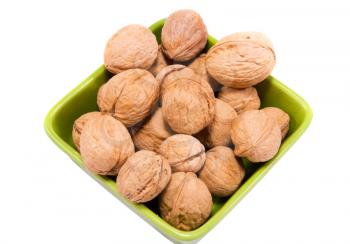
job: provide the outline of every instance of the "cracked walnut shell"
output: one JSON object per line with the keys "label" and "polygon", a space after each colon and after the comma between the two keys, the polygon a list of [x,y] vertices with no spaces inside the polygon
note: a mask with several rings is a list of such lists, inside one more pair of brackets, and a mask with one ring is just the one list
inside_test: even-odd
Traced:
{"label": "cracked walnut shell", "polygon": [[181,62],[190,60],[197,56],[204,48],[207,42],[208,35],[206,27],[202,19],[199,14],[192,10],[180,10],[171,14],[166,20],[164,25],[162,29],[161,38],[163,51],[170,59]]}
{"label": "cracked walnut shell", "polygon": [[121,167],[130,155],[131,156],[134,152],[134,146],[128,131],[124,125],[116,119],[109,115],[102,115],[89,120],[86,124],[80,138],[80,150],[82,159],[88,169],[93,172],[102,175],[117,175]]}
{"label": "cracked walnut shell", "polygon": [[227,103],[219,99],[215,99],[215,112],[213,120],[210,124],[195,136],[202,144],[208,148],[212,148],[213,147],[222,145],[223,146],[229,146],[231,143],[230,131],[232,122],[237,115],[236,111]]}
{"label": "cracked walnut shell", "polygon": [[157,79],[161,84],[161,94],[162,110],[164,118],[174,132],[186,134],[193,134],[197,133],[210,124],[214,115],[214,107],[215,99],[213,91],[209,84],[201,79],[193,70],[182,65],[173,65],[165,67],[158,75]]}
{"label": "cracked walnut shell", "polygon": [[121,29],[115,34],[110,38],[105,48],[104,55],[104,63],[107,70],[115,74],[119,73],[126,70],[136,68],[147,69],[151,67],[157,57],[158,48],[158,44],[155,35],[147,28],[141,25],[128,25]]}
{"label": "cracked walnut shell", "polygon": [[120,193],[132,202],[141,203],[147,202],[157,197],[169,182],[171,175],[171,170],[169,165],[165,159],[160,155],[154,152],[146,150],[141,150],[130,156],[120,170],[117,179],[117,186]]}
{"label": "cracked walnut shell", "polygon": [[199,177],[207,186],[212,195],[220,197],[224,197],[229,196],[234,193],[241,183],[244,177],[245,173],[244,169],[238,160],[236,159],[232,149],[228,147],[222,146],[218,146],[213,148],[206,152],[206,158],[205,163],[203,167],[199,173]]}
{"label": "cracked walnut shell", "polygon": [[128,127],[130,127],[141,121],[149,115],[153,107],[157,102],[159,95],[159,84],[152,74],[146,70],[138,69],[130,69],[114,76],[106,83],[100,87],[97,97],[97,103],[100,111],[112,113],[115,118],[116,118]]}
{"label": "cracked walnut shell", "polygon": [[226,102],[232,106],[238,114],[239,114],[244,111],[251,110],[255,110],[260,108],[260,99],[258,95],[257,91],[254,87],[250,87],[242,89],[238,89],[226,87],[223,87],[219,93],[218,98]]}
{"label": "cracked walnut shell", "polygon": [[146,121],[144,123],[134,134],[132,138],[137,149],[144,149],[152,151],[158,151],[159,147],[163,141],[169,137],[174,134],[170,128],[166,123],[163,118],[162,111],[159,107],[152,116]]}
{"label": "cracked walnut shell", "polygon": [[267,115],[275,119],[280,127],[281,131],[282,139],[283,140],[287,134],[289,129],[289,123],[290,119],[288,114],[282,110],[278,108],[274,107],[267,107],[261,110],[267,114]]}
{"label": "cracked walnut shell", "polygon": [[203,145],[195,138],[193,136],[181,134],[177,134],[167,138],[159,148],[159,153],[166,158],[172,168],[172,172],[177,172],[181,171],[186,172],[195,172],[199,171],[202,167],[204,163],[205,159],[205,149]]}
{"label": "cracked walnut shell", "polygon": [[197,228],[203,224],[210,215],[212,207],[212,197],[207,187],[194,173],[190,172],[185,173],[183,172],[173,173],[169,183],[160,196],[159,204],[161,217],[171,225],[181,230],[189,231]]}
{"label": "cracked walnut shell", "polygon": [[222,39],[213,46],[207,53],[206,66],[209,73],[216,81],[226,86],[236,88],[244,88],[258,84],[269,76],[275,64],[275,54],[271,42],[266,36],[261,33],[255,32],[240,32],[228,36]]}
{"label": "cracked walnut shell", "polygon": [[233,121],[231,131],[231,137],[232,141],[235,146],[234,153],[240,157],[245,157],[252,162],[264,162],[269,160],[275,156],[279,149],[281,141],[281,132],[280,128],[275,120],[271,118],[264,112],[260,110],[249,110],[251,111],[246,111],[237,116]]}
{"label": "cracked walnut shell", "polygon": [[91,112],[84,114],[74,121],[72,133],[72,138],[75,145],[78,151],[80,151],[80,137],[84,127],[87,122],[92,118],[101,116],[103,113],[96,111],[92,112]]}

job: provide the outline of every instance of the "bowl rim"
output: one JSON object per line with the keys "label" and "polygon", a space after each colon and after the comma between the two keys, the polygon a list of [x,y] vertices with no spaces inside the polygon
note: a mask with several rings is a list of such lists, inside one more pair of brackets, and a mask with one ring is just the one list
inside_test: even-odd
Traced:
{"label": "bowl rim", "polygon": [[[75,96],[89,84],[95,80],[93,79],[106,71],[103,64],[100,67],[74,88],[54,105],[49,111],[44,121],[44,129],[51,140],[75,162],[79,166],[87,173],[132,210],[164,235],[169,238],[181,241],[193,241],[201,238],[217,225],[224,216],[230,212],[233,207],[237,205],[240,200],[249,192],[277,161],[286,153],[305,131],[310,124],[313,116],[312,110],[308,103],[300,96],[292,90],[272,76],[266,78],[275,86],[282,90],[286,91],[305,111],[305,116],[301,124],[293,133],[289,135],[281,146],[277,155],[272,159],[260,166],[230,198],[226,202],[223,206],[200,227],[191,231],[183,231],[177,229],[166,222],[149,208],[143,204],[135,204],[122,197],[116,190],[115,181],[106,177],[93,174],[84,168],[80,155],[76,150],[59,136],[53,128],[53,122],[58,111],[60,111],[67,101],[71,99]],[[159,29],[164,23],[165,19],[161,19],[149,27],[153,31]],[[208,40],[214,43],[217,40],[209,35]]]}

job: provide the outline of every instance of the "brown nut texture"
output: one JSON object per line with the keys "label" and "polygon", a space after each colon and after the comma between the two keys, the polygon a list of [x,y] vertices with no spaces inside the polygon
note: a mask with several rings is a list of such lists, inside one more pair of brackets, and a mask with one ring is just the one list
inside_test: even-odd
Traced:
{"label": "brown nut texture", "polygon": [[289,124],[290,118],[288,114],[282,110],[278,108],[274,107],[267,107],[263,109],[262,110],[270,117],[271,117],[276,120],[281,130],[282,141],[284,139],[288,132],[289,128]]}
{"label": "brown nut texture", "polygon": [[212,207],[212,197],[207,187],[194,173],[190,172],[185,173],[183,172],[177,172],[172,175],[169,183],[160,196],[159,204],[161,217],[171,225],[181,230],[189,231],[197,228],[203,224],[210,215]]}
{"label": "brown nut texture", "polygon": [[266,36],[261,33],[255,32],[239,32],[223,38],[210,49],[207,54],[206,65],[208,73],[218,82],[226,86],[236,88],[245,88],[260,83],[269,76],[275,64],[275,54],[270,41]]}
{"label": "brown nut texture", "polygon": [[192,136],[181,134],[177,134],[167,138],[161,145],[159,148],[159,152],[169,163],[172,169],[172,172],[177,172],[181,171],[186,172],[195,172],[199,171],[202,167],[204,163],[205,159],[205,148],[197,139]]}
{"label": "brown nut texture", "polygon": [[202,19],[199,14],[192,10],[180,10],[171,14],[166,20],[161,32],[162,47],[165,54],[171,59],[178,61],[187,61],[194,58],[196,56],[203,50],[207,42],[208,35],[206,27]]}
{"label": "brown nut texture", "polygon": [[166,78],[167,76],[173,72],[179,71],[186,68],[186,66],[181,64],[174,64],[165,67],[159,71],[156,77],[156,80],[161,84],[161,88],[163,82]]}
{"label": "brown nut texture", "polygon": [[169,137],[174,134],[174,133],[166,123],[163,118],[162,112],[161,108],[158,108],[147,121],[145,121],[143,125],[133,134],[132,138],[136,147],[135,148],[148,150],[153,151],[158,151],[159,148],[162,142]]}
{"label": "brown nut texture", "polygon": [[238,160],[236,159],[232,149],[228,147],[222,146],[218,146],[213,148],[206,152],[206,159],[205,163],[203,167],[199,173],[199,177],[206,185],[213,196],[222,197],[229,196],[235,192],[240,185],[244,177],[245,173],[244,169]]}
{"label": "brown nut texture", "polygon": [[165,67],[171,64],[172,64],[171,60],[170,60],[166,57],[162,51],[161,46],[162,45],[159,45],[157,57],[155,61],[151,67],[149,69],[150,72],[156,77],[160,70],[161,70]]}
{"label": "brown nut texture", "polygon": [[223,87],[219,93],[218,98],[228,103],[229,104],[236,110],[237,114],[239,114],[244,111],[251,110],[256,110],[260,108],[260,104],[261,104],[257,91],[254,87],[250,87],[242,89],[238,89],[226,87]]}
{"label": "brown nut texture", "polygon": [[117,179],[117,186],[120,193],[132,202],[141,203],[147,202],[157,197],[169,182],[171,175],[171,170],[169,165],[165,159],[160,155],[154,152],[146,150],[141,150],[130,156],[120,170]]}
{"label": "brown nut texture", "polygon": [[97,103],[101,112],[110,112],[116,118],[128,127],[131,127],[144,119],[150,114],[159,97],[159,92],[160,88],[159,84],[152,74],[148,71],[140,69],[130,69],[114,76],[106,83],[100,87],[97,97]]}
{"label": "brown nut texture", "polygon": [[87,122],[92,118],[101,116],[103,113],[96,111],[92,112],[90,112],[82,115],[77,119],[74,122],[73,126],[72,135],[73,141],[78,151],[80,151],[80,137],[84,127]]}
{"label": "brown nut texture", "polygon": [[215,114],[212,122],[205,128],[195,136],[205,147],[210,148],[217,146],[227,146],[231,144],[231,140],[230,133],[232,122],[237,115],[236,111],[227,103],[219,99],[215,99]]}
{"label": "brown nut texture", "polygon": [[269,160],[277,154],[281,141],[281,132],[280,128],[275,120],[266,115],[266,113],[260,110],[250,110],[242,113],[233,120],[231,131],[231,137],[232,141],[235,146],[234,153],[240,157],[246,157],[250,161],[254,163],[257,162],[264,162]]}
{"label": "brown nut texture", "polygon": [[194,70],[201,78],[209,83],[212,88],[214,92],[219,91],[221,87],[221,84],[220,84],[213,79],[208,73],[206,69],[206,64],[205,66],[206,58],[206,54],[201,54],[201,55],[188,65],[188,67]]}
{"label": "brown nut texture", "polygon": [[158,44],[155,35],[147,28],[141,25],[128,25],[121,29],[110,38],[105,48],[104,55],[104,63],[107,70],[115,74],[119,73],[126,70],[135,68],[148,69],[152,66],[157,57],[158,48]]}
{"label": "brown nut texture", "polygon": [[128,131],[124,125],[116,119],[109,115],[102,115],[89,120],[86,124],[80,138],[80,147],[82,159],[88,169],[93,172],[102,175],[117,175],[121,167],[130,155],[131,156],[134,152],[134,146]]}
{"label": "brown nut texture", "polygon": [[170,71],[174,65],[164,68],[165,72],[163,70],[158,74],[157,79],[161,84],[161,94],[162,110],[164,118],[174,132],[186,134],[193,134],[197,133],[210,124],[214,115],[214,107],[215,99],[213,91],[209,84],[201,79],[192,69],[184,67],[180,65],[176,65],[177,69]]}

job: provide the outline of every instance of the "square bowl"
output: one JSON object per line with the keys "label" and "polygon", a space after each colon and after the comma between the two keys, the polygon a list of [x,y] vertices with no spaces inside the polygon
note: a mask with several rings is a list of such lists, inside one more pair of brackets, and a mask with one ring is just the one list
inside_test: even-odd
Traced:
{"label": "square bowl", "polygon": [[[44,124],[46,132],[53,142],[62,150],[81,168],[133,211],[150,224],[168,239],[176,243],[192,243],[196,242],[200,239],[219,223],[222,218],[240,201],[298,139],[307,128],[311,121],[312,117],[312,111],[308,104],[298,95],[275,78],[271,76],[256,86],[261,102],[262,107],[273,106],[281,108],[289,114],[290,118],[290,126],[288,134],[281,146],[278,153],[274,158],[263,164],[251,164],[247,160],[243,160],[246,171],[246,176],[241,186],[232,196],[225,198],[213,198],[214,203],[211,216],[203,225],[196,229],[191,231],[182,231],[173,227],[166,222],[159,216],[156,201],[152,201],[146,204],[135,204],[122,197],[116,190],[115,181],[112,177],[101,176],[91,173],[85,168],[80,156],[79,152],[75,149],[71,134],[74,121],[80,116],[85,113],[98,110],[96,102],[96,95],[99,87],[107,81],[112,75],[102,65],[94,72],[58,102],[49,112],[46,117]],[[164,24],[164,19],[162,19],[152,25],[150,28],[157,37],[159,43],[160,39],[161,30]],[[216,40],[209,35],[206,50],[207,50],[216,43]]]}

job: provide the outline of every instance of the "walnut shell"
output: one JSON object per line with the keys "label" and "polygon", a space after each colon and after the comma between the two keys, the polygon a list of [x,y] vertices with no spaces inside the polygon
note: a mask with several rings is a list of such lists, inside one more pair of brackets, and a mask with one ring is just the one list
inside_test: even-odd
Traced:
{"label": "walnut shell", "polygon": [[[193,134],[197,133],[210,124],[214,115],[214,107],[215,99],[214,94],[209,84],[201,79],[192,69],[184,67],[181,65],[173,65],[167,67],[160,72],[157,77],[157,80],[162,83],[161,88],[162,111],[165,120],[174,132],[188,134]],[[177,67],[176,69],[172,67]]]}
{"label": "walnut shell", "polygon": [[152,116],[133,134],[132,138],[136,147],[139,149],[144,149],[152,151],[158,151],[159,147],[163,141],[169,137],[174,134],[174,133],[166,123],[163,118],[162,111],[159,107]]}
{"label": "walnut shell", "polygon": [[203,50],[207,42],[208,35],[206,27],[202,19],[199,14],[192,10],[180,10],[171,14],[166,20],[161,32],[162,47],[165,54],[171,59],[178,61],[187,61],[194,58],[196,56]]}
{"label": "walnut shell", "polygon": [[130,156],[124,165],[120,169],[117,179],[117,186],[120,193],[132,202],[141,203],[147,202],[157,197],[169,182],[171,175],[171,170],[169,165],[162,156],[151,151],[145,150],[141,150]]}
{"label": "walnut shell", "polygon": [[197,139],[192,136],[181,134],[177,134],[167,138],[161,145],[159,148],[159,153],[166,158],[172,168],[172,172],[177,172],[181,171],[186,172],[195,172],[199,171],[202,167],[204,163],[205,159],[205,148]]}
{"label": "walnut shell", "polygon": [[181,64],[174,64],[165,67],[159,71],[156,77],[156,80],[161,84],[161,88],[162,88],[162,84],[166,77],[173,72],[182,70],[182,69],[186,68],[186,66]]}
{"label": "walnut shell", "polygon": [[72,135],[73,141],[75,145],[77,150],[80,151],[80,137],[83,129],[86,123],[92,118],[101,116],[103,113],[96,111],[92,112],[90,112],[82,115],[77,119],[74,122],[73,126]]}
{"label": "walnut shell", "polygon": [[282,110],[278,108],[274,107],[267,107],[263,109],[262,110],[270,117],[271,117],[276,120],[281,130],[282,141],[284,139],[288,132],[289,128],[289,123],[290,119],[288,114]]}
{"label": "walnut shell", "polygon": [[245,88],[260,83],[269,76],[275,64],[275,54],[270,40],[263,34],[256,32],[242,32],[230,35],[222,39],[211,48],[207,53],[206,66],[209,73],[216,81],[226,86],[236,88]]}
{"label": "walnut shell", "polygon": [[159,84],[152,74],[148,71],[140,69],[130,69],[114,76],[98,90],[97,103],[100,111],[113,113],[113,116],[123,123],[128,127],[132,126],[143,120],[145,118],[150,115],[153,107],[158,100],[160,87]]}
{"label": "walnut shell", "polygon": [[117,175],[121,167],[130,155],[131,156],[134,152],[134,146],[128,131],[124,125],[110,115],[102,115],[89,120],[86,124],[80,138],[80,147],[82,160],[84,161],[86,167],[93,172],[102,175]]}
{"label": "walnut shell", "polygon": [[110,38],[105,48],[104,55],[104,63],[107,70],[115,74],[130,69],[136,68],[147,69],[151,67],[157,57],[158,49],[158,44],[155,35],[147,28],[141,25],[128,25],[121,29]]}
{"label": "walnut shell", "polygon": [[257,91],[254,87],[250,87],[242,89],[238,89],[226,87],[223,87],[219,93],[218,98],[228,103],[229,104],[236,110],[237,114],[239,114],[244,111],[251,110],[256,110],[260,108],[260,99],[258,95]]}
{"label": "walnut shell", "polygon": [[215,99],[215,114],[213,120],[207,127],[197,134],[195,136],[205,147],[210,148],[217,146],[227,146],[231,144],[231,139],[230,135],[231,125],[233,120],[237,115],[236,111],[227,103],[219,99]]}
{"label": "walnut shell", "polygon": [[232,122],[231,134],[231,138],[235,146],[234,153],[240,157],[245,157],[252,162],[264,162],[269,160],[275,156],[280,146],[281,140],[281,131],[276,121],[268,116],[267,116],[265,112],[258,110],[249,110],[238,115]]}
{"label": "walnut shell", "polygon": [[206,152],[206,159],[205,163],[203,167],[199,173],[199,177],[207,186],[211,194],[215,196],[221,197],[225,197],[230,195],[234,193],[241,183],[244,177],[245,173],[244,169],[238,160],[236,159],[232,149],[228,147],[222,146],[218,146],[213,148]]}
{"label": "walnut shell", "polygon": [[188,65],[188,67],[194,70],[201,78],[209,83],[213,90],[214,91],[219,91],[221,87],[221,84],[220,84],[213,79],[208,73],[206,69],[205,63],[206,61],[206,54],[201,54],[201,55]]}
{"label": "walnut shell", "polygon": [[160,70],[161,70],[165,67],[171,64],[172,64],[171,60],[170,60],[166,57],[162,51],[161,46],[162,45],[159,45],[157,57],[155,61],[151,67],[149,69],[150,72],[156,77]]}
{"label": "walnut shell", "polygon": [[159,204],[161,217],[171,225],[181,230],[189,231],[197,228],[203,224],[210,215],[212,207],[212,197],[207,187],[194,173],[190,172],[185,173],[183,172],[173,173],[169,183],[160,196]]}

